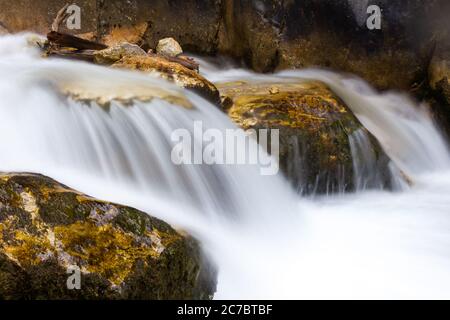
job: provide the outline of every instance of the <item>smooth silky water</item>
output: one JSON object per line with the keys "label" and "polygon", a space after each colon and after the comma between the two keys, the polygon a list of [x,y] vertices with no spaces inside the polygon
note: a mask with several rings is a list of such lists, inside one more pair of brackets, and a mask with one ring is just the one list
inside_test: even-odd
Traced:
{"label": "smooth silky water", "polygon": [[[194,121],[201,120],[205,128],[236,128],[229,119],[216,107],[196,95],[149,76],[100,67],[80,62],[39,58],[39,51],[26,46],[26,35],[0,37],[0,171],[35,172],[47,175],[78,190],[98,198],[136,207],[194,234],[219,268],[218,298],[450,298],[450,156],[445,142],[425,110],[402,95],[393,93],[379,94],[362,81],[352,77],[319,70],[289,71],[273,75],[257,75],[244,70],[218,68],[203,62],[203,71],[210,80],[289,81],[293,79],[313,79],[325,82],[352,110],[364,125],[379,141],[398,169],[393,171],[398,181],[395,191],[369,190],[364,189],[366,175],[373,175],[370,169],[371,156],[364,152],[367,139],[358,133],[350,138],[359,189],[356,193],[309,197],[298,196],[281,176],[262,176],[257,165],[173,165],[170,156],[174,142],[170,139],[172,131],[181,127],[192,131]],[[58,87],[78,83],[100,90],[115,91],[138,86],[150,90],[157,88],[188,98],[196,108],[191,110],[156,99],[127,106],[114,101],[107,110],[93,103],[89,105],[66,98],[59,93]],[[405,185],[402,172],[413,182],[411,186]]]}

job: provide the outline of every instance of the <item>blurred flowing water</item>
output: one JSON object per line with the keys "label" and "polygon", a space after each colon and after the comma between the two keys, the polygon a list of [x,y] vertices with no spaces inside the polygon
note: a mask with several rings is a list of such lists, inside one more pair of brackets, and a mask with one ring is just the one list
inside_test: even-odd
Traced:
{"label": "blurred flowing water", "polygon": [[[194,94],[149,76],[95,66],[86,63],[39,58],[39,51],[27,47],[25,35],[0,37],[0,170],[42,173],[94,197],[136,207],[190,232],[198,238],[219,269],[218,298],[450,298],[450,158],[446,144],[427,113],[408,98],[396,93],[379,94],[362,81],[351,77],[318,70],[288,71],[273,75],[259,75],[243,70],[229,68],[223,69],[202,62],[202,71],[213,81],[226,81],[236,79],[252,81],[288,81],[294,79],[313,79],[323,81],[348,105],[363,124],[378,140],[397,167],[398,190],[394,192],[379,190],[364,190],[365,181],[377,174],[371,168],[372,157],[366,150],[367,138],[358,133],[350,138],[360,191],[354,193],[300,198],[281,176],[262,176],[257,165],[174,165],[170,157],[173,144],[171,134],[175,129],[185,128],[192,132],[193,122],[201,120],[205,128],[227,129],[235,127],[225,114],[205,100]],[[145,90],[163,90],[189,99],[196,108],[191,110],[157,99],[126,106],[114,101],[107,110],[94,103],[82,103],[70,99],[59,93],[62,86],[81,83],[98,91],[114,92],[139,87]],[[404,185],[400,170],[412,180],[412,187]]]}

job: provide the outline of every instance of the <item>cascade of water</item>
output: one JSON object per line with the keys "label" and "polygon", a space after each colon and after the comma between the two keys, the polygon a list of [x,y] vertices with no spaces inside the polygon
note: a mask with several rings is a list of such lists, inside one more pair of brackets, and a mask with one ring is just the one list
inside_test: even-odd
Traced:
{"label": "cascade of water", "polygon": [[[227,70],[222,77],[216,73],[216,80],[230,79],[236,76],[257,80],[299,78],[322,80],[345,101],[399,167],[418,182],[414,188],[403,193],[373,191],[344,196],[299,200],[280,176],[261,176],[256,165],[174,165],[170,158],[173,143],[169,137],[176,128],[187,128],[191,133],[194,120],[201,120],[205,126],[222,130],[235,127],[227,117],[204,99],[159,80],[153,80],[147,76],[93,66],[78,62],[40,59],[35,51],[26,48],[24,36],[0,37],[0,171],[33,171],[48,175],[81,191],[100,198],[134,206],[191,231],[199,238],[220,268],[218,297],[228,298],[383,297],[449,297],[450,279],[449,231],[450,225],[448,193],[450,189],[446,169],[450,161],[446,146],[430,119],[410,102],[394,94],[378,95],[360,81],[321,71],[296,71],[270,76]],[[89,105],[62,97],[59,91],[60,85],[82,83],[97,90],[112,91],[139,86],[149,90],[161,89],[188,98],[196,108],[192,111],[158,99],[126,106],[114,101],[108,111],[93,103]],[[361,175],[376,175],[371,168],[372,156],[365,151],[366,137],[358,133],[351,138],[355,164]]]}
{"label": "cascade of water", "polygon": [[406,174],[412,176],[425,172],[448,169],[450,165],[450,159],[448,149],[439,131],[427,113],[425,108],[417,105],[409,98],[403,95],[390,92],[382,94],[377,93],[362,80],[352,77],[336,74],[331,72],[314,70],[307,70],[303,71],[290,71],[284,72],[279,76],[286,77],[296,77],[323,81],[347,104],[362,123],[379,141],[388,155]]}
{"label": "cascade of water", "polygon": [[307,80],[322,81],[344,101],[362,123],[378,140],[386,152],[401,170],[411,176],[428,171],[442,170],[450,168],[450,158],[448,148],[441,134],[428,114],[425,106],[418,105],[407,96],[395,92],[378,93],[362,80],[350,75],[344,75],[322,70],[295,70],[285,71],[272,75],[263,75],[240,69],[228,69],[223,72],[217,72],[217,67],[201,60],[204,67],[202,72],[216,82],[237,81],[235,80],[274,82]]}

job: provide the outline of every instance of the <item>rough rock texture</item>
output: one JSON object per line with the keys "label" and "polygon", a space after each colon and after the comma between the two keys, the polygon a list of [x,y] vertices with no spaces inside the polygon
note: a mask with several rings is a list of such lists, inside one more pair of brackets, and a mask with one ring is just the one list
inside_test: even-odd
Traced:
{"label": "rough rock texture", "polygon": [[[382,0],[197,0],[131,0],[127,1],[83,0],[76,2],[82,9],[82,30],[60,30],[83,35],[111,45],[125,41],[137,44],[145,50],[155,49],[160,39],[171,37],[177,40],[185,51],[207,54],[226,54],[245,61],[249,67],[262,72],[293,68],[321,67],[355,74],[365,79],[380,89],[398,89],[408,91],[420,99],[425,99],[433,105],[435,116],[450,123],[450,119],[441,92],[447,89],[432,89],[429,84],[428,77],[434,49],[450,43],[450,0],[404,0],[400,1]],[[57,12],[66,2],[62,0],[33,1],[29,0],[0,0],[0,22],[10,31],[32,30],[46,33]],[[368,30],[366,23],[369,16],[367,9],[369,5],[378,5],[382,10],[380,30]]]}
{"label": "rough rock texture", "polygon": [[[43,1],[23,0],[17,0],[13,1],[5,0],[0,0],[0,22],[8,29],[12,32],[16,32],[26,30],[46,34],[49,30],[51,25],[59,10],[65,6],[69,2],[65,0],[47,0]],[[97,27],[97,0],[77,0],[76,4],[81,7],[82,21],[80,30],[68,30],[65,24],[62,25],[61,32],[67,32],[86,33],[96,31]]]}
{"label": "rough rock texture", "polygon": [[429,77],[428,77],[431,93],[425,91],[425,97],[431,105],[434,110],[434,115],[436,119],[446,131],[446,132],[450,138],[450,42],[446,45],[441,45],[436,47],[434,54],[429,67]]}
{"label": "rough rock texture", "polygon": [[283,6],[282,1],[246,1],[224,0],[223,5],[222,17],[218,34],[218,51],[235,57],[244,59],[247,64],[255,70],[264,72],[273,71],[278,65],[279,61],[278,52],[282,34],[281,25],[273,20],[266,19],[266,15],[276,15],[276,11]]}
{"label": "rough rock texture", "polygon": [[145,56],[148,54],[144,50],[137,45],[128,43],[126,42],[121,43],[103,50],[97,51],[94,54],[94,62],[98,64],[104,64],[109,65],[114,63],[126,56]]}
{"label": "rough rock texture", "polygon": [[183,53],[183,51],[181,47],[177,41],[175,39],[171,38],[164,38],[159,41],[155,51],[159,54],[171,57],[175,57]]}
{"label": "rough rock texture", "polygon": [[447,48],[442,47],[438,47],[435,51],[433,58],[430,64],[429,71],[429,81],[430,87],[438,93],[446,104],[450,106],[450,42]]}
{"label": "rough rock texture", "polygon": [[178,41],[185,51],[211,53],[215,51],[217,47],[217,34],[220,18],[221,4],[222,0],[154,0],[150,1],[144,0],[138,0],[124,1],[116,0],[110,1],[98,0],[98,11],[100,23],[98,33],[101,38],[108,35],[113,29],[123,29],[128,30],[133,26],[146,24],[146,28],[141,41],[151,48],[156,48],[158,41],[163,38],[172,37]]}
{"label": "rough rock texture", "polygon": [[[258,71],[269,71],[286,68],[297,68],[317,66],[355,73],[382,89],[388,88],[407,89],[421,84],[426,77],[428,66],[435,43],[448,43],[450,39],[448,15],[450,4],[447,0],[407,0],[401,1],[379,0],[254,0],[250,1],[236,0],[135,0],[125,1],[84,0],[76,2],[82,9],[82,30],[71,30],[75,33],[93,32],[96,38],[109,44],[126,41],[139,44],[146,50],[150,48],[155,49],[159,40],[163,38],[172,37],[178,41],[185,50],[203,53],[226,53],[245,60],[249,66]],[[0,0],[0,22],[13,31],[28,29],[42,32],[47,31],[56,13],[66,2],[60,0],[32,1],[20,0],[12,2]],[[368,5],[378,5],[382,10],[381,30],[369,30],[366,25]]]}
{"label": "rough rock texture", "polygon": [[9,32],[0,22],[0,36],[3,35],[9,34]]}
{"label": "rough rock texture", "polygon": [[117,25],[109,28],[107,32],[101,36],[96,32],[96,37],[108,46],[113,46],[125,42],[136,44],[140,46],[145,46],[148,50],[148,46],[144,39],[145,34],[148,28],[148,23],[144,22],[143,23],[133,24],[135,25],[125,26]]}
{"label": "rough rock texture", "polygon": [[390,187],[390,176],[388,166],[389,159],[384,153],[375,139],[366,131],[348,108],[323,84],[318,82],[248,83],[242,81],[237,82],[217,84],[221,93],[225,110],[234,122],[244,129],[280,129],[280,167],[298,190],[305,193],[346,191],[354,189],[357,183],[352,160],[352,151],[349,139],[353,134],[364,134],[371,144],[371,152],[376,163],[377,169],[371,171],[373,176],[368,175],[366,187]]}
{"label": "rough rock texture", "polygon": [[[393,88],[408,89],[416,82],[420,82],[424,77],[434,41],[444,41],[444,35],[440,34],[442,29],[437,20],[445,20],[444,7],[450,8],[448,1],[442,0],[427,1],[417,0],[396,1],[380,0],[374,1],[354,0],[301,0],[283,1],[269,0],[251,1],[225,0],[227,8],[224,13],[224,17],[220,32],[219,50],[244,58],[254,69],[261,71],[288,68],[300,68],[314,66],[325,67],[354,73],[368,80],[380,88]],[[369,30],[366,25],[366,20],[369,16],[366,12],[368,5],[378,4],[382,10],[382,21],[381,30]]]}
{"label": "rough rock texture", "polygon": [[98,64],[107,65],[117,68],[142,71],[143,72],[150,73],[159,77],[170,81],[181,87],[189,89],[197,93],[215,104],[220,104],[220,97],[217,88],[210,82],[196,71],[189,69],[178,63],[170,61],[164,57],[153,54],[148,54],[137,45],[126,43],[122,43],[94,53],[94,62]]}
{"label": "rough rock texture", "polygon": [[150,55],[146,56],[126,56],[121,59],[112,65],[113,67],[141,71],[154,74],[162,78],[169,80],[182,87],[192,90],[215,104],[220,104],[220,97],[219,92],[215,86],[197,72],[189,69],[177,63],[168,61],[165,58],[154,55]]}
{"label": "rough rock texture", "polygon": [[[182,235],[163,222],[135,209],[94,199],[70,189],[46,177],[33,174],[1,174],[0,179],[0,299],[210,299],[215,291],[214,272],[205,262],[198,245],[192,238]],[[81,269],[81,290],[71,290],[67,289],[68,269],[72,265]]]}

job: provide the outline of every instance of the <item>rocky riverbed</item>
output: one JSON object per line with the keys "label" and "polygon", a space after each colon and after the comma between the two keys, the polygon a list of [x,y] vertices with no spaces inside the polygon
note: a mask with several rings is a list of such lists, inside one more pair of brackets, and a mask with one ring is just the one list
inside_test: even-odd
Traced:
{"label": "rocky riverbed", "polygon": [[[78,1],[83,10],[81,30],[73,31],[61,24],[61,29],[52,32],[86,40],[81,48],[48,36],[28,36],[28,44],[41,52],[41,59],[77,59],[86,61],[99,70],[112,69],[123,72],[123,80],[113,89],[100,83],[68,81],[50,85],[61,100],[98,106],[107,114],[115,102],[124,107],[156,100],[187,112],[195,112],[203,101],[210,107],[221,111],[239,127],[246,130],[280,130],[279,163],[283,178],[287,178],[295,194],[321,195],[351,192],[369,189],[385,190],[394,189],[394,175],[406,184],[415,184],[394,162],[404,163],[407,153],[395,158],[397,150],[368,131],[353,109],[325,83],[319,80],[269,77],[271,73],[287,69],[318,67],[359,76],[379,90],[400,90],[427,104],[427,110],[442,127],[450,133],[450,35],[447,26],[448,1],[411,0],[402,3],[380,0],[374,2],[384,8],[381,30],[368,30],[365,25],[365,6],[355,1],[278,1],[272,0],[250,1],[227,0],[147,1],[112,2],[96,0]],[[212,299],[216,289],[218,275],[213,262],[194,238],[145,212],[126,206],[93,198],[40,174],[2,172],[0,176],[0,299]],[[23,31],[32,31],[46,35],[64,1],[55,0],[31,2],[19,0],[14,2],[0,1],[0,36]],[[243,65],[256,72],[268,73],[267,77],[253,81],[247,77],[228,81],[211,81],[189,53],[232,58],[235,65]],[[67,269],[75,266],[81,271],[82,290],[69,290],[66,285]],[[141,75],[142,82],[127,82],[126,74]],[[198,94],[203,100],[192,100],[187,92]],[[164,86],[168,81],[178,87]],[[179,180],[188,180],[186,173]],[[215,179],[220,180],[224,177],[216,174]]]}

